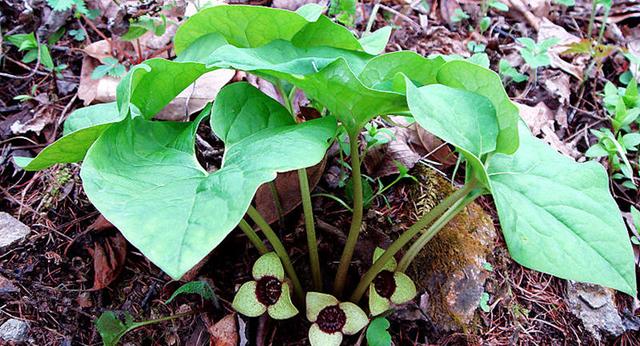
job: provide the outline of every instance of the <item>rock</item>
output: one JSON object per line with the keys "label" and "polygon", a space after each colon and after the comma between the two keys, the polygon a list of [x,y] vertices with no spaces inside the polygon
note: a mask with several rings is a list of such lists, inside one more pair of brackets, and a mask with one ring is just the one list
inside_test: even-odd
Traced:
{"label": "rock", "polygon": [[19,289],[8,279],[0,275],[0,296],[2,296],[8,294],[19,292]]}
{"label": "rock", "polygon": [[582,321],[584,326],[598,341],[603,337],[616,337],[620,335],[625,331],[625,327],[616,307],[615,303],[614,290],[593,284],[580,283],[569,281],[567,288],[567,294],[566,301],[570,312]]}
{"label": "rock", "polygon": [[0,326],[0,340],[18,342],[23,342],[27,341],[29,328],[29,324],[23,321],[15,319],[10,319]]}
{"label": "rock", "polygon": [[[476,203],[472,203],[460,213],[427,244],[408,269],[407,274],[414,279],[419,292],[425,292],[427,301],[421,301],[420,306],[438,331],[445,332],[464,330],[471,322],[478,308],[484,288],[484,284],[490,273],[483,266],[487,261],[487,257],[493,249],[496,233],[491,217]],[[420,182],[418,189],[412,192],[411,200],[418,201],[418,213],[422,214],[427,212],[453,191],[450,182],[436,172],[418,165],[412,173]]]}
{"label": "rock", "polygon": [[20,241],[25,238],[31,232],[30,228],[9,214],[4,212],[0,212],[0,254],[3,254],[3,249]]}

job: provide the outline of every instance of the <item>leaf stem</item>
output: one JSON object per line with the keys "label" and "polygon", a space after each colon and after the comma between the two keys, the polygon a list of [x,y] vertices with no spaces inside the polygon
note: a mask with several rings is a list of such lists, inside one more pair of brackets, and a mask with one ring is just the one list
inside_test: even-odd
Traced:
{"label": "leaf stem", "polygon": [[389,246],[389,248],[383,253],[381,257],[376,260],[369,270],[364,274],[349,300],[356,303],[360,300],[370,284],[388,261],[403,247],[409,242],[426,227],[436,220],[439,216],[443,214],[458,202],[470,194],[477,184],[475,180],[471,180],[462,188],[454,192],[446,198],[429,212],[418,219],[414,224]]}
{"label": "leaf stem", "polygon": [[359,133],[357,131],[349,133],[350,154],[351,160],[353,191],[353,212],[351,225],[343,252],[340,260],[335,279],[334,288],[334,295],[337,297],[341,296],[346,282],[346,278],[353,254],[358,238],[362,224],[363,214],[363,196],[362,179],[360,167],[359,144]]}
{"label": "leaf stem", "polygon": [[461,211],[469,204],[476,199],[478,195],[473,196],[467,196],[464,198],[459,200],[443,214],[425,231],[419,237],[410,247],[399,262],[396,270],[400,272],[404,272],[415,258],[429,241]]}
{"label": "leaf stem", "polygon": [[299,169],[298,174],[304,215],[309,255],[312,278],[314,290],[319,292],[322,291],[322,279],[321,275],[316,235],[313,210],[312,206],[307,173],[306,169]]}
{"label": "leaf stem", "polygon": [[275,180],[273,180],[268,183],[274,204],[275,206],[278,219],[278,224],[280,228],[284,228],[285,225],[284,220],[284,213],[283,209],[277,189],[276,185]]}
{"label": "leaf stem", "polygon": [[286,272],[292,282],[294,290],[299,301],[300,302],[304,302],[304,293],[297,275],[293,266],[290,258],[278,236],[266,221],[253,206],[249,206],[247,213],[249,216],[263,232],[282,262]]}
{"label": "leaf stem", "polygon": [[261,255],[267,253],[268,251],[267,247],[264,244],[257,234],[249,224],[243,219],[240,222],[238,226],[245,234],[250,241],[258,251]]}

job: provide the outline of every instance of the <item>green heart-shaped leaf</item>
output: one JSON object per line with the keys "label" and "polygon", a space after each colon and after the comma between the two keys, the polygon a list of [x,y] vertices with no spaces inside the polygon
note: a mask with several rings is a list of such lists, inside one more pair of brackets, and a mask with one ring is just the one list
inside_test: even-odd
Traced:
{"label": "green heart-shaped leaf", "polygon": [[57,163],[71,163],[81,161],[89,148],[102,133],[112,124],[122,119],[117,110],[116,102],[91,106],[79,109],[73,112],[65,122],[64,127],[64,136],[45,148],[34,158],[13,157],[17,164],[27,171],[33,171],[45,169]]}
{"label": "green heart-shaped leaf", "polygon": [[608,177],[602,166],[594,162],[580,164],[560,154],[531,135],[524,125],[520,125],[520,147],[514,155],[495,154],[489,162],[489,175],[502,229],[511,255],[519,263],[527,267],[567,279],[593,283],[611,287],[634,296],[636,295],[636,286],[634,258],[630,242],[618,208],[609,192]]}
{"label": "green heart-shaped leaf", "polygon": [[[186,123],[149,121],[139,117],[129,118],[109,128],[91,148],[83,165],[81,174],[86,193],[98,210],[119,229],[128,240],[142,251],[149,259],[174,278],[179,278],[212,250],[234,229],[245,213],[257,189],[261,184],[273,180],[278,173],[312,166],[320,162],[336,129],[336,120],[330,116],[296,125],[271,126],[271,115],[274,111],[274,101],[246,83],[225,87],[217,97],[213,127],[219,130],[222,137],[229,140],[221,169],[211,173],[204,171],[195,158],[194,149],[195,131],[202,116],[193,122]],[[233,111],[234,99],[245,91],[248,95],[244,109],[256,111],[241,113],[243,120],[257,126],[247,129],[245,123],[229,123],[238,114],[222,114],[224,110]],[[219,102],[224,106],[221,110],[216,109]],[[283,110],[275,108],[275,113],[282,114]]]}

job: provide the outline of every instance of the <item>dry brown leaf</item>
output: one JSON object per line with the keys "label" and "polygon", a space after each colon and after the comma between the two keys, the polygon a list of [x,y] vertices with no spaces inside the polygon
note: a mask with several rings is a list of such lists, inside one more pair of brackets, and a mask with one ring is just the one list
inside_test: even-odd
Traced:
{"label": "dry brown leaf", "polygon": [[553,38],[559,39],[559,43],[547,50],[551,59],[551,66],[562,70],[570,74],[581,81],[585,67],[584,65],[579,65],[580,60],[574,60],[572,64],[560,58],[560,55],[567,50],[567,46],[571,44],[580,42],[580,38],[567,32],[564,28],[553,23],[546,18],[541,18],[538,34],[538,41],[542,41],[546,39]]}
{"label": "dry brown leaf", "polygon": [[12,123],[10,127],[11,132],[15,134],[23,134],[31,131],[38,134],[48,125],[54,122],[56,117],[52,107],[50,107],[50,102],[47,93],[41,93],[36,96],[33,101],[28,101],[31,102],[36,101],[38,105],[34,112],[29,112],[31,117],[26,116],[25,118],[19,119]]}
{"label": "dry brown leaf", "polygon": [[566,156],[571,157],[575,159],[582,157],[582,154],[577,150],[575,146],[575,142],[571,142],[567,143],[561,140],[550,126],[542,127],[543,140],[555,149]]}
{"label": "dry brown leaf", "polygon": [[180,120],[204,108],[206,104],[214,100],[220,89],[226,85],[235,75],[235,71],[226,69],[221,69],[206,73],[199,78],[182,92],[161,111],[156,115],[155,119],[172,120]]}
{"label": "dry brown leaf", "polygon": [[125,265],[127,244],[125,239],[118,231],[109,236],[98,236],[94,243],[94,247],[87,249],[93,258],[94,276],[94,283],[92,289],[97,290],[105,288],[116,279]]}
{"label": "dry brown leaf", "polygon": [[415,130],[405,127],[396,127],[390,128],[396,138],[387,144],[370,149],[364,159],[363,163],[369,175],[374,178],[383,177],[399,173],[396,161],[410,169],[419,161],[426,152],[417,153],[417,148],[423,148]]}
{"label": "dry brown leaf", "polygon": [[542,132],[542,128],[553,125],[554,119],[554,115],[552,110],[542,102],[540,102],[533,107],[523,104],[514,101],[519,110],[520,116],[525,122],[528,126],[534,135],[538,135]]}
{"label": "dry brown leaf", "polygon": [[533,14],[526,3],[522,0],[504,0],[510,8],[516,11],[510,11],[506,14],[516,17],[517,20],[521,18],[517,18],[518,14],[524,17],[525,20],[536,30],[538,30],[540,25],[540,18]]}
{"label": "dry brown leaf", "polygon": [[[279,173],[275,181],[276,188],[282,208],[283,216],[288,214],[301,204],[301,198],[297,171],[289,171],[291,172]],[[256,208],[269,224],[278,221],[278,214],[269,184],[263,184],[258,190],[255,197]],[[326,163],[326,157],[318,164],[307,169],[310,192],[316,187],[324,171]]]}
{"label": "dry brown leaf", "polygon": [[234,314],[229,314],[217,322],[213,325],[208,327],[208,331],[210,334],[210,346],[234,346],[238,345],[239,339],[238,333],[235,320],[237,316]]}
{"label": "dry brown leaf", "polygon": [[441,140],[435,136],[416,124],[412,125],[412,128],[416,131],[418,138],[424,149],[427,153],[425,157],[427,159],[441,163],[443,168],[448,168],[455,164],[457,160],[456,157],[448,145],[447,145]]}

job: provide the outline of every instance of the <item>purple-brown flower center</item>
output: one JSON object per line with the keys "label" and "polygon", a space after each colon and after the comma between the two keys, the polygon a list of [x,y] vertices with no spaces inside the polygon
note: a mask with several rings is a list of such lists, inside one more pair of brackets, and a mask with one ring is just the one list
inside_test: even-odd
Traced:
{"label": "purple-brown flower center", "polygon": [[259,302],[263,304],[268,306],[273,305],[277,302],[281,295],[282,291],[282,283],[276,278],[272,276],[264,276],[257,281],[256,296]]}
{"label": "purple-brown flower center", "polygon": [[321,331],[328,333],[332,333],[336,332],[341,331],[346,323],[346,315],[342,309],[337,305],[329,306],[321,310],[316,321]]}
{"label": "purple-brown flower center", "polygon": [[385,298],[390,298],[396,290],[396,285],[394,277],[394,273],[388,270],[383,270],[378,274],[374,280],[374,287],[377,293],[381,296]]}

